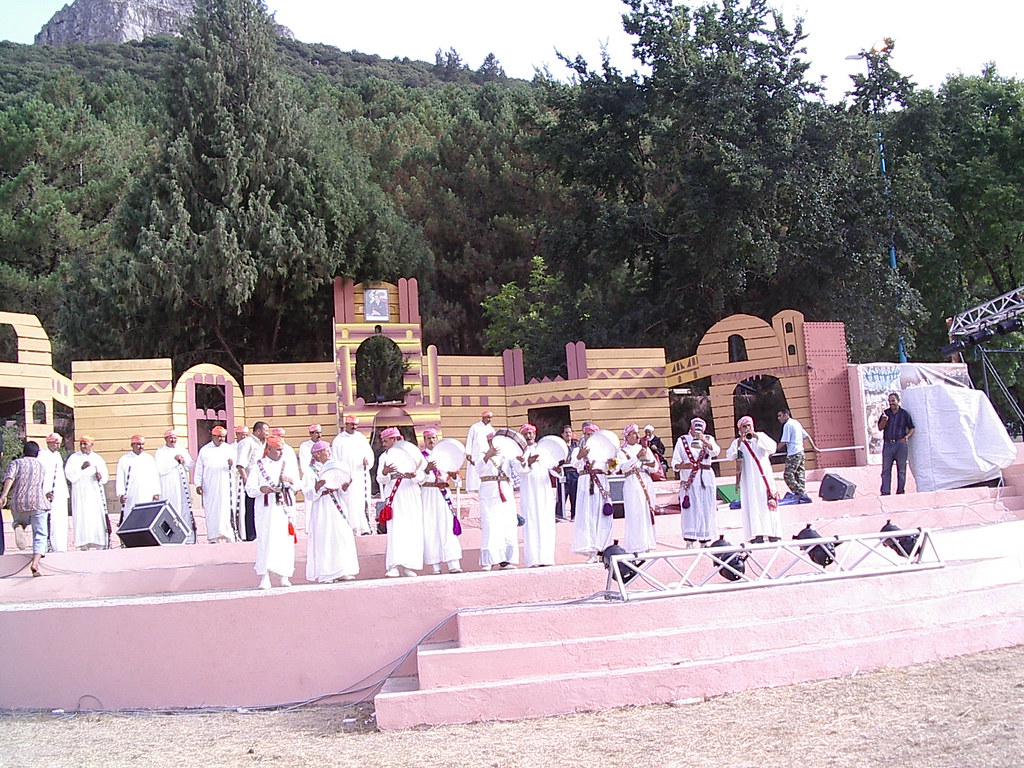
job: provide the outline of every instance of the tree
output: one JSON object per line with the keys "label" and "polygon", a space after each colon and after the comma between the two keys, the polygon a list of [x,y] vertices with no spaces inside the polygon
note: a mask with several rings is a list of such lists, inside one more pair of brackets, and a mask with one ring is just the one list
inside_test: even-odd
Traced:
{"label": "tree", "polygon": [[168,71],[167,104],[170,127],[167,146],[151,172],[135,188],[121,216],[122,243],[131,255],[121,292],[129,317],[137,317],[160,353],[176,355],[183,365],[214,352],[215,360],[239,374],[245,361],[301,358],[310,352],[310,337],[329,337],[329,283],[335,275],[380,277],[402,271],[404,255],[395,250],[404,240],[404,232],[386,230],[394,221],[386,201],[363,185],[358,159],[339,161],[346,148],[335,148],[325,163],[314,150],[323,143],[295,106],[280,78],[274,23],[259,0],[199,0],[193,23],[183,33]]}

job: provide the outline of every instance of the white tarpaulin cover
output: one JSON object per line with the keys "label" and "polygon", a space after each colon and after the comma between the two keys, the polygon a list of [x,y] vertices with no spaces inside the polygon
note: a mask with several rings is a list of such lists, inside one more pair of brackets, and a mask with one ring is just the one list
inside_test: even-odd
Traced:
{"label": "white tarpaulin cover", "polygon": [[901,405],[909,411],[917,429],[910,442],[909,465],[919,492],[958,488],[998,478],[1002,469],[1011,465],[1016,457],[1016,448],[985,393],[977,390],[936,384],[904,389]]}

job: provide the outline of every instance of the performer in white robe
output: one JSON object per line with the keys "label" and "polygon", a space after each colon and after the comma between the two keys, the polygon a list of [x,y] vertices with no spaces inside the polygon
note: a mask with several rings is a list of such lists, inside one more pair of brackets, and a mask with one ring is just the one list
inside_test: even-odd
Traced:
{"label": "performer in white robe", "polygon": [[298,460],[301,478],[305,478],[306,473],[310,472],[310,466],[313,461],[312,454],[312,446],[322,438],[322,425],[318,424],[312,424],[308,428],[309,439],[301,443],[298,448]]}
{"label": "performer in white robe", "polygon": [[154,501],[160,499],[160,485],[159,476],[154,457],[144,451],[145,438],[140,434],[135,434],[130,437],[131,450],[121,456],[116,467],[115,490],[121,504],[120,522],[124,521],[136,504]]}
{"label": "performer in white robe", "polygon": [[[296,490],[301,490],[301,470],[296,450],[289,445],[286,440],[286,429],[278,427],[271,428],[270,435],[281,438],[282,448],[282,459],[285,463],[285,473],[290,477],[294,478],[294,485]],[[304,507],[302,518],[303,522],[303,530],[308,530],[308,521],[309,507]],[[292,506],[290,512],[291,519],[296,522],[299,518],[294,515],[296,508],[297,500],[292,496]]]}
{"label": "performer in white robe", "polygon": [[481,420],[471,425],[467,435],[466,446],[467,465],[466,474],[466,490],[470,492],[479,491],[481,473],[477,465],[483,455],[488,449],[487,436],[495,431],[490,425],[494,414],[490,410],[482,412]]}
{"label": "performer in white robe", "polygon": [[487,449],[477,462],[480,484],[478,499],[481,519],[481,534],[480,563],[483,571],[489,571],[496,565],[503,569],[514,569],[519,561],[518,515],[511,478],[512,470],[508,459],[504,458],[492,445],[493,433],[487,435]]}
{"label": "performer in white robe", "polygon": [[64,460],[59,450],[62,442],[62,437],[57,433],[50,433],[46,439],[46,449],[41,451],[37,458],[43,465],[45,470],[44,481],[44,491],[51,504],[49,515],[49,530],[50,546],[53,552],[67,552],[69,535],[69,505],[70,495],[64,468]]}
{"label": "performer in white robe", "polygon": [[387,521],[386,577],[396,577],[400,575],[413,576],[423,567],[424,539],[422,500],[420,486],[423,480],[426,463],[417,448],[407,451],[397,443],[404,441],[397,427],[390,427],[382,431],[381,437],[385,450],[379,458],[377,477],[382,497],[391,509],[391,519]]}
{"label": "performer in white robe", "polygon": [[726,459],[738,459],[740,472],[739,491],[745,538],[754,543],[762,543],[766,541],[779,541],[781,537],[781,526],[777,506],[778,497],[769,457],[776,451],[777,445],[766,433],[754,431],[754,423],[751,417],[743,416],[737,424],[740,435],[727,449]]}
{"label": "performer in white robe", "polygon": [[170,429],[164,432],[165,445],[157,449],[154,456],[159,476],[161,498],[173,505],[184,523],[190,527],[185,543],[196,543],[195,522],[188,474],[192,470],[193,462],[186,447],[178,443],[179,438],[174,430]]}
{"label": "performer in white robe", "polygon": [[556,526],[555,511],[555,491],[551,484],[551,475],[545,467],[537,463],[541,456],[536,441],[537,427],[525,423],[519,430],[528,444],[522,455],[512,463],[512,468],[520,478],[520,510],[525,522],[523,528],[524,561],[527,567],[555,565]]}
{"label": "performer in white robe", "polygon": [[288,474],[286,465],[282,458],[282,438],[275,436],[268,436],[266,444],[266,456],[256,460],[250,469],[246,486],[247,495],[254,500],[257,549],[255,571],[261,578],[259,589],[271,589],[271,573],[278,575],[281,587],[290,587],[295,563],[295,536],[294,521],[290,515],[292,505],[290,501],[296,479]]}
{"label": "performer in white robe", "polygon": [[624,442],[617,455],[618,469],[625,477],[623,485],[623,497],[625,532],[623,545],[627,552],[638,553],[653,551],[657,546],[655,529],[653,488],[650,474],[661,469],[659,457],[648,447],[641,444],[639,426],[631,423],[623,431]]}
{"label": "performer in white robe", "polygon": [[83,435],[79,441],[80,450],[69,457],[65,465],[65,474],[71,485],[71,506],[73,518],[74,544],[80,549],[107,548],[110,541],[110,526],[105,494],[105,485],[109,478],[108,468],[103,458],[92,450],[94,439],[89,435]]}
{"label": "performer in white robe", "polygon": [[255,540],[256,534],[254,518],[255,514],[254,499],[247,494],[246,487],[251,470],[257,460],[263,457],[266,446],[265,440],[269,437],[269,425],[262,421],[256,421],[253,426],[251,433],[236,443],[235,469],[237,476],[235,482],[236,497],[234,506],[235,522],[235,529],[239,538],[246,541]]}
{"label": "performer in white robe", "polygon": [[717,491],[716,480],[711,461],[720,454],[721,449],[714,438],[706,433],[706,421],[695,417],[691,422],[690,431],[680,436],[676,442],[672,457],[672,465],[680,479],[679,495],[681,510],[680,521],[681,533],[689,549],[698,543],[705,546],[717,538]]}
{"label": "performer in white robe", "polygon": [[197,494],[201,497],[206,526],[206,537],[210,543],[233,542],[237,539],[233,528],[232,512],[233,504],[233,470],[236,454],[235,447],[225,442],[227,431],[223,426],[216,426],[211,431],[211,440],[200,449],[195,465],[194,478]]}
{"label": "performer in white robe", "polygon": [[304,477],[303,492],[306,506],[310,509],[307,537],[306,577],[308,581],[322,583],[353,580],[360,571],[354,535],[340,493],[340,487],[331,487],[322,477],[326,471],[339,466],[331,460],[331,446],[324,441],[317,441],[311,447],[311,462]]}
{"label": "performer in white robe", "polygon": [[425,469],[421,490],[424,527],[424,563],[430,566],[435,574],[441,573],[441,564],[446,563],[449,573],[461,573],[462,548],[458,538],[454,533],[453,522],[455,515],[450,496],[449,485],[450,476],[445,476],[437,467],[432,457],[432,452],[439,439],[438,429],[426,428],[423,433],[425,448],[422,452],[427,463]]}
{"label": "performer in white robe", "polygon": [[589,457],[589,450],[586,445],[588,438],[599,431],[599,426],[590,422],[584,422],[582,429],[583,437],[572,464],[579,474],[576,499],[574,507],[575,517],[573,524],[572,551],[587,556],[587,563],[598,563],[598,552],[604,550],[611,542],[613,523],[613,515],[603,515],[603,508],[606,501],[605,493],[609,491],[605,466],[594,466]]}
{"label": "performer in white robe", "polygon": [[370,443],[366,436],[358,431],[358,418],[353,415],[345,415],[342,429],[332,442],[332,454],[333,460],[340,463],[349,469],[352,478],[347,487],[343,489],[342,495],[353,529],[357,534],[368,535],[375,531],[375,525],[370,509],[370,499],[372,495],[370,480],[370,469],[373,465],[375,457]]}

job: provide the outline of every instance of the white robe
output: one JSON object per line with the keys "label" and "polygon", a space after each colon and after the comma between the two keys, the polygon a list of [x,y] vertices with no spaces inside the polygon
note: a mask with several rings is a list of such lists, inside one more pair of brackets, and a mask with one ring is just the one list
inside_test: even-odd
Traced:
{"label": "white robe", "polygon": [[300,479],[303,480],[303,487],[305,487],[304,481],[307,474],[311,472],[311,465],[313,461],[312,456],[312,448],[314,441],[310,439],[303,442],[299,445],[297,453],[300,472]]}
{"label": "white robe", "polygon": [[772,493],[777,494],[770,458],[777,448],[776,442],[763,432],[756,432],[751,444],[757,457],[757,463],[746,448],[740,449],[741,442],[738,437],[727,450],[725,458],[732,459],[740,458],[742,468],[739,486],[741,509],[743,518],[745,539],[750,540],[758,536],[781,538],[781,526],[777,507],[774,511],[768,507],[768,491],[765,485],[765,479]]}
{"label": "white robe", "polygon": [[[155,451],[155,460],[159,477],[161,498],[171,503],[183,522],[190,528],[186,543],[195,543],[196,537],[188,472],[193,468],[193,462],[186,447],[179,443],[173,448],[165,444]],[[183,459],[181,464],[177,460],[178,455]]]}
{"label": "white robe", "polygon": [[332,459],[348,469],[352,478],[347,490],[341,492],[354,531],[359,534],[371,532],[371,517],[369,513],[368,502],[373,493],[370,484],[370,469],[374,462],[374,454],[369,441],[363,434],[357,431],[351,434],[341,431],[332,442]]}
{"label": "white robe", "polygon": [[246,493],[255,500],[255,521],[257,549],[255,572],[261,576],[271,572],[289,579],[294,574],[295,555],[295,541],[289,530],[290,508],[280,503],[275,493],[265,494],[259,490],[263,486],[280,486],[282,474],[287,476],[286,465],[283,460],[274,461],[265,456],[253,463],[246,486]]}
{"label": "white robe", "polygon": [[69,517],[69,503],[70,495],[64,468],[63,458],[59,451],[52,451],[47,447],[40,451],[38,458],[45,468],[43,491],[52,495],[49,526],[50,543],[55,552],[68,551]]}
{"label": "white robe", "polygon": [[419,570],[423,568],[424,544],[424,532],[421,490],[419,486],[423,479],[425,463],[421,456],[415,471],[415,478],[394,480],[383,474],[383,467],[387,464],[394,466],[403,466],[408,462],[400,457],[398,452],[403,450],[396,445],[382,453],[378,461],[377,479],[380,485],[382,499],[387,501],[395,490],[392,502],[392,518],[387,524],[386,569],[401,568]]}
{"label": "white robe", "polygon": [[522,456],[523,462],[517,461],[511,462],[514,471],[520,478],[520,510],[524,519],[523,534],[524,563],[528,567],[555,564],[556,527],[555,512],[555,490],[551,484],[549,471],[538,462],[528,465],[530,457],[539,455],[539,450],[535,444],[526,448]]}
{"label": "white robe", "polygon": [[[517,511],[511,480],[502,479],[497,481],[481,481],[479,491],[479,503],[482,531],[481,536],[480,565],[496,565],[504,562],[519,563],[519,549],[517,525]],[[487,461],[479,460],[477,464],[480,478],[498,476],[500,470],[510,479],[510,469],[508,461],[497,455]]]}
{"label": "white robe", "polygon": [[344,576],[355,576],[360,572],[354,535],[339,491],[325,486],[318,491],[315,486],[323,470],[336,466],[334,462],[330,461],[325,464],[314,463],[308,467],[303,480],[303,491],[306,507],[309,512],[309,525],[307,532],[306,579],[312,582],[327,583]]}
{"label": "white robe", "polygon": [[[681,510],[680,521],[681,534],[685,540],[704,542],[714,540],[717,536],[717,490],[715,474],[712,469],[698,469],[687,489],[684,484],[689,480],[692,469],[691,461],[684,446],[689,446],[691,455],[698,465],[709,466],[712,459],[720,455],[721,449],[712,436],[705,435],[712,447],[709,451],[693,434],[685,433],[676,442],[671,460],[673,468],[680,464],[686,465],[676,471],[680,479],[679,497]],[[684,496],[689,498],[689,508],[682,508]]]}
{"label": "white robe", "polygon": [[115,493],[119,498],[124,497],[121,514],[122,522],[137,504],[150,502],[160,497],[160,485],[159,476],[154,458],[144,451],[138,454],[130,451],[121,456],[116,467]]}
{"label": "white robe", "polygon": [[247,491],[241,479],[239,468],[245,469],[250,475],[256,461],[264,456],[266,444],[253,435],[247,435],[241,440],[235,443],[235,470],[233,474],[233,484],[235,496],[234,514],[236,515],[236,529],[238,536],[244,540],[249,540],[254,532],[246,530],[245,517],[245,499]]}
{"label": "white robe", "polygon": [[471,492],[480,490],[480,476],[488,473],[480,471],[479,464],[482,460],[482,456],[487,452],[488,448],[487,436],[495,431],[492,425],[479,421],[471,425],[467,435],[466,448],[467,463],[466,476],[466,490]]}
{"label": "white robe", "polygon": [[[459,568],[462,555],[461,545],[453,530],[453,514],[444,494],[450,498],[450,491],[436,487],[430,487],[423,485],[421,489],[424,533],[424,562],[428,565],[446,563],[451,568]],[[423,482],[437,482],[439,478],[434,472],[425,472]],[[430,452],[424,452],[426,461],[430,462]]]}
{"label": "white robe", "polygon": [[[103,458],[94,452],[87,454],[76,452],[68,458],[65,467],[65,474],[71,485],[71,504],[74,526],[74,544],[78,547],[93,545],[100,547],[107,547],[109,541],[105,485],[109,479],[108,468]],[[89,467],[83,467],[87,462]]]}
{"label": "white robe", "polygon": [[605,499],[598,487],[598,483],[607,492],[609,488],[607,474],[598,474],[594,480],[586,470],[588,462],[577,457],[573,459],[572,464],[579,473],[579,477],[574,508],[575,519],[573,525],[572,551],[579,554],[592,555],[605,549],[611,542],[613,523],[613,515],[603,515]]}
{"label": "white robe", "polygon": [[195,466],[194,479],[197,488],[202,488],[202,503],[206,526],[206,534],[208,541],[212,542],[220,538],[224,538],[231,542],[235,541],[235,534],[232,525],[232,515],[234,500],[233,484],[234,480],[233,468],[236,452],[234,447],[223,441],[218,447],[212,441],[207,443],[200,449]]}
{"label": "white robe", "polygon": [[[654,550],[657,546],[652,508],[654,499],[650,472],[660,470],[661,466],[657,455],[648,448],[646,459],[640,460],[639,455],[643,447],[638,443],[634,445],[625,444],[621,447],[617,457],[619,469],[625,477],[623,485],[623,497],[625,532],[623,547],[628,552],[642,553]],[[646,466],[643,461],[655,461],[655,466]]]}

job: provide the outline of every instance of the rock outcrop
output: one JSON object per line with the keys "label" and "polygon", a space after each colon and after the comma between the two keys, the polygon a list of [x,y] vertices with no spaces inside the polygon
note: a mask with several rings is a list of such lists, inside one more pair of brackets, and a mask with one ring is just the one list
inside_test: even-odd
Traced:
{"label": "rock outcrop", "polygon": [[[121,43],[156,36],[177,36],[193,14],[195,0],[75,0],[57,12],[35,37],[34,44],[60,46],[73,44],[106,42]],[[278,25],[278,34],[291,38],[293,34],[285,27]]]}

